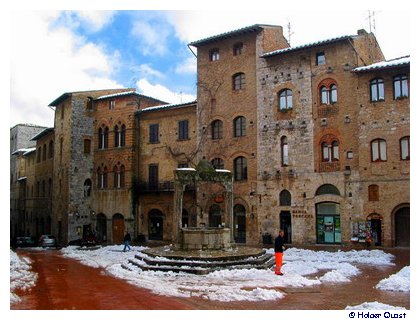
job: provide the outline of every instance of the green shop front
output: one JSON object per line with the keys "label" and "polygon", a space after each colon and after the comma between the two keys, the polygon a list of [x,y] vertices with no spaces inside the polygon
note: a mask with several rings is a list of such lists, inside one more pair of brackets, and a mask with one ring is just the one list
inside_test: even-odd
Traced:
{"label": "green shop front", "polygon": [[324,202],[316,204],[316,225],[317,243],[322,244],[341,244],[341,222],[340,217],[339,204],[332,202]]}

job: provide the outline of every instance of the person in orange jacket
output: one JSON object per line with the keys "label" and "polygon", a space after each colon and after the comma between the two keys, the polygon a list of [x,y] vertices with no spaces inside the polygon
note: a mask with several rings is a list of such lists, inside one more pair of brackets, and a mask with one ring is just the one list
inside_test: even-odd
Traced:
{"label": "person in orange jacket", "polygon": [[275,253],[275,264],[276,262],[275,273],[277,275],[283,275],[282,271],[281,270],[283,259],[283,251],[285,250],[284,243],[284,232],[283,230],[279,230],[279,234],[278,235],[275,239],[274,249]]}

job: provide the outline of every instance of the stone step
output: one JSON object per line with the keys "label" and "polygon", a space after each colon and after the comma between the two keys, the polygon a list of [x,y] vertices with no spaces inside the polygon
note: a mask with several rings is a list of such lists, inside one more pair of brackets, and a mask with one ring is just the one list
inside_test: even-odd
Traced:
{"label": "stone step", "polygon": [[274,261],[271,256],[263,263],[253,264],[248,262],[248,264],[225,265],[221,265],[209,267],[201,267],[186,265],[145,265],[138,262],[132,259],[129,259],[129,263],[135,265],[144,271],[160,271],[167,272],[171,271],[177,273],[181,272],[194,274],[199,275],[205,275],[215,271],[228,269],[229,270],[252,269],[269,269],[274,265]]}
{"label": "stone step", "polygon": [[175,259],[167,260],[158,260],[151,257],[144,258],[137,255],[135,257],[136,259],[143,260],[147,265],[152,266],[160,265],[161,266],[174,266],[179,267],[186,266],[196,268],[213,268],[222,267],[226,268],[231,266],[246,265],[258,265],[267,263],[271,259],[274,257],[270,254],[265,254],[255,257],[248,257],[244,259],[240,260],[230,260],[208,261],[198,261],[182,259],[183,260],[173,260]]}

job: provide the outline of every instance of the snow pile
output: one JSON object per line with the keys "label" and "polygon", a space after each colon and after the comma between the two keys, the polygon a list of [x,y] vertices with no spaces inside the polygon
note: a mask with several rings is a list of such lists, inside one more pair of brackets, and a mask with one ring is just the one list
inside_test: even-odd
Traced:
{"label": "snow pile", "polygon": [[[135,255],[145,259],[145,254],[140,251],[147,248],[133,246],[133,251],[123,252],[121,246],[108,246],[93,250],[78,250],[78,247],[69,247],[61,249],[64,255],[78,260],[82,263],[92,267],[101,267],[114,276],[123,279],[137,286],[151,290],[154,294],[182,297],[199,297],[205,299],[223,301],[258,301],[280,299],[285,296],[281,288],[292,287],[302,287],[318,285],[324,282],[349,282],[351,277],[360,273],[359,269],[352,264],[391,265],[394,256],[379,250],[363,251],[334,252],[316,251],[292,248],[285,251],[282,270],[285,275],[280,277],[274,274],[273,270],[267,269],[244,269],[215,271],[207,275],[195,275],[191,274],[156,271],[143,271],[138,267],[127,262],[131,258],[139,264],[143,262],[139,259],[135,259]],[[269,249],[267,253],[273,253],[273,249]],[[191,267],[185,265],[186,270]]]}
{"label": "snow pile", "polygon": [[381,303],[380,303],[376,301],[374,302],[365,302],[359,305],[353,306],[348,306],[344,309],[346,310],[405,310],[407,309],[403,307],[393,306]]}
{"label": "snow pile", "polygon": [[16,294],[14,292],[16,289],[27,290],[34,286],[37,279],[37,274],[31,271],[31,260],[25,257],[19,257],[14,251],[10,250],[10,302],[13,303],[21,301],[20,297]]}
{"label": "snow pile", "polygon": [[389,277],[380,281],[376,286],[375,288],[382,290],[390,291],[394,291],[409,292],[410,290],[410,266],[406,266],[397,273],[392,275]]}

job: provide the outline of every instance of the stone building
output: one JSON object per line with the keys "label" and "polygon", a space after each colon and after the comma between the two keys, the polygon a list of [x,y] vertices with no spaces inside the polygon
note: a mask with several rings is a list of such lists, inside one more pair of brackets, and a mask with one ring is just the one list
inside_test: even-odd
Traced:
{"label": "stone building", "polygon": [[[53,195],[52,208],[53,212],[52,231],[58,238],[61,243],[67,243],[81,238],[94,230],[93,223],[99,215],[100,222],[99,233],[102,239],[110,242],[119,241],[125,228],[124,220],[133,221],[130,202],[121,207],[114,201],[114,196],[118,200],[126,200],[131,197],[119,181],[119,187],[114,188],[107,170],[111,173],[119,174],[120,180],[125,173],[121,169],[131,171],[130,154],[133,147],[133,140],[134,111],[143,106],[149,106],[150,100],[155,103],[162,103],[155,99],[140,99],[137,94],[133,99],[133,89],[124,89],[102,90],[65,93],[50,103],[50,107],[55,107],[55,125]],[[116,126],[119,134],[119,145],[115,147],[116,137]],[[121,144],[123,135],[125,135],[125,142],[130,144],[126,146]],[[116,227],[116,232],[112,234],[112,227]],[[129,174],[126,183],[131,183]],[[113,219],[117,222],[111,227]],[[118,156],[122,162],[118,163]],[[109,140],[111,136],[115,139]]]}
{"label": "stone building", "polygon": [[[215,168],[231,170],[234,175],[234,211],[235,241],[241,243],[256,244],[260,242],[260,231],[258,226],[263,215],[259,214],[258,209],[257,183],[258,179],[257,167],[258,159],[257,86],[257,73],[259,57],[262,53],[289,46],[285,38],[284,39],[281,26],[255,25],[190,43],[190,45],[197,48],[197,76],[198,80],[197,97],[197,140],[201,142],[199,158],[208,160]],[[225,224],[228,219],[222,209],[223,191],[219,188],[209,188],[199,200],[206,220],[206,225],[213,227]]]}
{"label": "stone building", "polygon": [[[174,195],[174,169],[179,168],[192,167],[196,165],[196,155],[198,151],[196,137],[197,126],[196,121],[196,102],[166,105],[146,108],[136,112],[138,132],[138,171],[135,189],[136,199],[138,206],[139,223],[138,234],[149,240],[171,240],[173,227]],[[183,226],[197,226],[196,196],[194,189],[185,189],[182,222]]]}
{"label": "stone building", "polygon": [[31,171],[31,167],[32,162],[28,162],[31,153],[34,152],[36,144],[31,138],[41,131],[45,129],[45,127],[29,124],[18,124],[10,129],[10,236],[12,238],[18,235],[30,235],[30,232],[27,228],[27,221],[25,215],[27,203],[26,203],[28,184],[27,179],[35,173]]}
{"label": "stone building", "polygon": [[357,184],[358,189],[353,192],[361,203],[360,214],[360,219],[369,222],[372,230],[372,242],[377,245],[396,246],[408,246],[410,242],[410,104],[409,95],[410,73],[410,60],[408,56],[400,58],[356,68],[353,71],[359,81],[356,89],[357,105],[359,109],[358,120],[358,139],[359,181],[351,179],[349,184]]}
{"label": "stone building", "polygon": [[[38,155],[38,150],[53,140],[51,215],[51,230],[64,244],[94,231],[105,243],[120,243],[125,229],[140,239],[171,241],[174,228],[174,170],[178,168],[207,166],[231,171],[234,177],[233,190],[234,242],[250,245],[268,244],[279,228],[285,229],[287,242],[294,244],[347,244],[371,241],[376,245],[409,245],[409,173],[410,145],[409,122],[409,57],[386,61],[373,34],[360,29],[357,34],[328,39],[291,48],[283,35],[282,26],[255,25],[189,43],[197,49],[197,101],[172,105],[137,93],[131,89],[105,90],[65,93],[50,104],[55,110],[54,132],[37,136],[37,150],[26,150],[28,159]],[[222,184],[201,183],[186,187],[183,195],[182,226],[203,226],[216,227],[228,225],[226,193]],[[47,171],[51,166],[48,161],[29,170],[36,190],[37,182],[45,181],[47,190],[50,177]]]}

